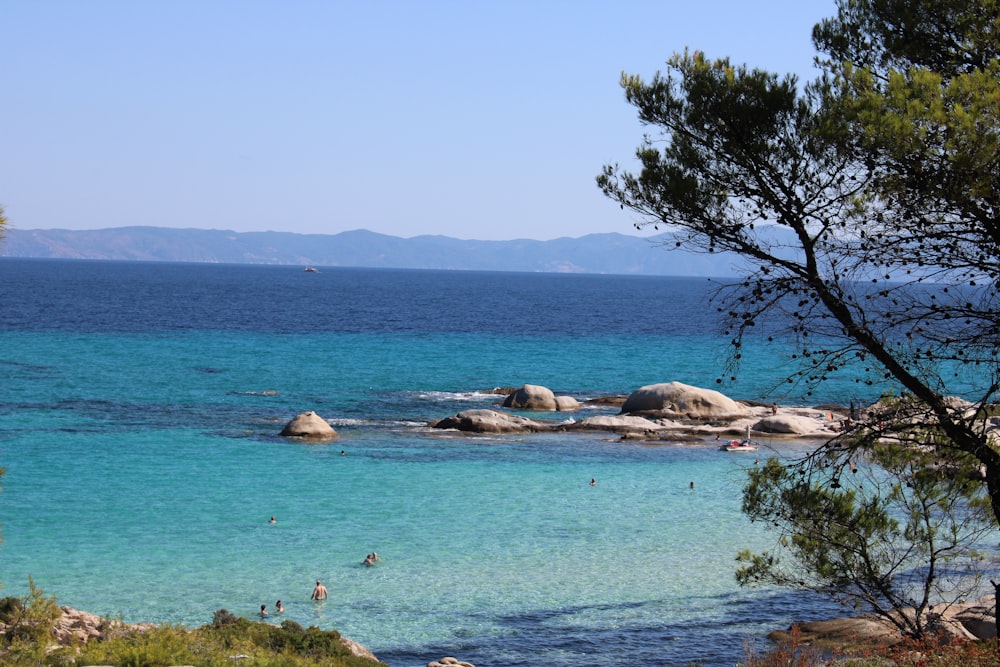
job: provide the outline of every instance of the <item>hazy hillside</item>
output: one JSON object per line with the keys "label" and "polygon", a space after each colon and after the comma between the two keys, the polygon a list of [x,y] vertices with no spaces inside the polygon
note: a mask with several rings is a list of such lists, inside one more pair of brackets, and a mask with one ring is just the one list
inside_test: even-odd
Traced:
{"label": "hazy hillside", "polygon": [[724,255],[703,255],[667,249],[652,239],[612,233],[551,240],[474,241],[437,236],[396,237],[360,230],[328,235],[312,235],[278,232],[237,233],[232,231],[143,227],[128,227],[86,231],[8,229],[6,239],[0,243],[0,256],[18,257],[293,265],[464,270],[706,276],[732,276],[732,260]]}

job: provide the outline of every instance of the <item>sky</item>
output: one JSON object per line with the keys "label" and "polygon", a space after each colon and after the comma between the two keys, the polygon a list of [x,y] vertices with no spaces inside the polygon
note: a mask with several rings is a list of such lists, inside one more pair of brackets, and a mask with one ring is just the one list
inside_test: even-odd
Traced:
{"label": "sky", "polygon": [[320,0],[0,0],[0,91],[0,201],[14,229],[98,229],[136,225],[167,227],[331,234],[360,228],[404,238],[428,234],[475,240],[548,239],[612,232],[637,235],[636,218],[600,193],[594,179],[606,163],[629,166],[645,131],[618,84],[622,71],[651,78],[672,54],[688,48],[767,70],[814,78],[811,26],[836,12],[834,0],[717,1],[466,0],[354,1]]}

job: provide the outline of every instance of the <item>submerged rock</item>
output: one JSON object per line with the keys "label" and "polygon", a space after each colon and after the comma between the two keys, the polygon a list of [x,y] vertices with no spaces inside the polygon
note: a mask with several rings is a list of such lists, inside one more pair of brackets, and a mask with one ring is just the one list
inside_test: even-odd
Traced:
{"label": "submerged rock", "polygon": [[430,428],[443,429],[453,429],[466,432],[489,433],[524,433],[551,430],[550,425],[534,420],[489,409],[476,409],[461,412],[453,416],[444,418],[430,424]]}

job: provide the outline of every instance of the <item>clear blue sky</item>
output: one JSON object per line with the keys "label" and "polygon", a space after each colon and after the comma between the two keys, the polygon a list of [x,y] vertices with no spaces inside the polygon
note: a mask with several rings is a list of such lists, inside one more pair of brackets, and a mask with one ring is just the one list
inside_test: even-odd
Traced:
{"label": "clear blue sky", "polygon": [[601,1],[581,0],[434,1],[190,0],[0,0],[0,79],[4,101],[0,109],[0,199],[14,228],[94,229],[132,225],[330,234],[358,228],[404,237],[435,233],[465,239],[548,239],[602,232],[634,233],[632,218],[600,193],[593,180],[605,163],[629,163],[644,131],[618,85],[621,71],[652,76],[672,54],[687,47],[756,67],[813,78],[811,26],[835,12],[834,0]]}

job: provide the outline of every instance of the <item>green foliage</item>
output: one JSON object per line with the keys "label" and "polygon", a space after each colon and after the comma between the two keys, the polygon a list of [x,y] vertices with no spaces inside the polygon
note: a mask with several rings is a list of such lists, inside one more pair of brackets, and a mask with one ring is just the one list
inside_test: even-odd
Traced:
{"label": "green foliage", "polygon": [[996,526],[972,456],[939,447],[902,447],[895,443],[878,443],[867,450],[844,452],[823,451],[803,461],[786,462],[773,458],[751,471],[743,496],[743,510],[751,520],[769,523],[779,535],[775,549],[759,555],[741,551],[736,576],[740,585],[773,584],[819,591],[874,611],[894,624],[905,636],[924,637],[933,618],[928,614],[931,604],[952,602],[975,594],[979,585],[979,557],[975,547]]}
{"label": "green foliage", "polygon": [[[732,344],[728,374],[735,379],[745,341],[761,332],[793,341],[793,372],[774,381],[811,390],[847,369],[871,387],[895,384],[900,390],[864,412],[804,465],[794,466],[775,460],[753,472],[744,494],[744,512],[778,529],[776,548],[764,554],[741,553],[740,583],[775,583],[827,592],[876,610],[912,637],[924,635],[930,603],[975,590],[978,540],[1000,515],[1000,448],[982,420],[1000,390],[1000,223],[1000,6],[996,0],[837,0],[837,16],[818,25],[813,39],[826,53],[822,76],[800,89],[795,79],[688,52],[674,56],[650,81],[623,74],[621,85],[647,131],[635,153],[640,171],[634,174],[615,164],[605,166],[596,183],[608,197],[641,216],[636,226],[664,227],[686,251],[734,253],[744,279],[718,291],[716,302]],[[949,394],[969,397],[972,407],[949,400]]]}
{"label": "green foliage", "polygon": [[62,667],[96,665],[114,665],[118,667],[167,667],[180,664],[202,667],[232,667],[242,660],[247,667],[368,667],[381,664],[353,655],[336,630],[324,631],[315,627],[303,628],[293,621],[284,621],[280,627],[237,617],[222,608],[215,612],[212,623],[192,630],[176,625],[166,625],[138,630],[119,629],[107,631],[101,639],[78,646],[56,647],[54,627],[62,612],[53,597],[48,597],[29,580],[30,593],[23,597],[0,598],[0,622],[6,626],[0,645],[0,663],[6,667]]}
{"label": "green foliage", "polygon": [[9,665],[22,665],[61,664],[65,657],[66,651],[58,651],[51,653],[46,649],[54,642],[54,623],[62,615],[55,598],[46,596],[43,590],[35,586],[33,581],[29,576],[29,592],[26,596],[15,598],[5,598],[0,601],[0,619],[7,626],[0,640],[0,664]]}
{"label": "green foliage", "polygon": [[368,667],[376,663],[353,655],[343,643],[340,634],[334,630],[326,631],[313,627],[305,629],[293,621],[284,621],[280,627],[235,616],[223,609],[215,612],[212,623],[193,630],[177,626],[162,626],[150,631],[113,636],[102,642],[90,642],[83,648],[77,664],[82,665],[112,664],[127,667],[164,667],[177,664],[189,664],[201,667],[232,667],[234,654],[247,656],[245,664],[257,667]]}
{"label": "green foliage", "polygon": [[[840,0],[837,16],[817,27],[816,43],[829,52],[823,76],[800,89],[795,79],[686,51],[667,60],[668,71],[645,81],[634,74],[621,76],[626,98],[649,129],[636,153],[641,171],[636,174],[608,164],[596,180],[607,197],[640,214],[638,226],[664,226],[687,251],[735,253],[746,279],[719,293],[720,310],[733,343],[729,373],[737,372],[743,339],[766,324],[798,339],[793,358],[798,368],[786,380],[811,388],[859,361],[870,385],[893,381],[931,408],[930,414],[958,447],[977,456],[986,466],[994,490],[994,510],[1000,517],[1000,452],[989,444],[980,428],[944,402],[958,365],[974,369],[979,404],[990,402],[1000,389],[1000,341],[995,324],[1000,318],[1000,302],[986,285],[1000,285],[1000,198],[1000,33],[997,1],[891,0]],[[931,297],[919,284],[930,279],[966,287]]]}
{"label": "green foliage", "polygon": [[142,632],[129,633],[104,642],[88,642],[77,661],[77,665],[115,665],[119,667],[167,667],[180,664],[225,664],[218,661],[203,662],[205,656],[196,651],[197,643],[191,641],[186,630],[175,626],[165,625]]}

